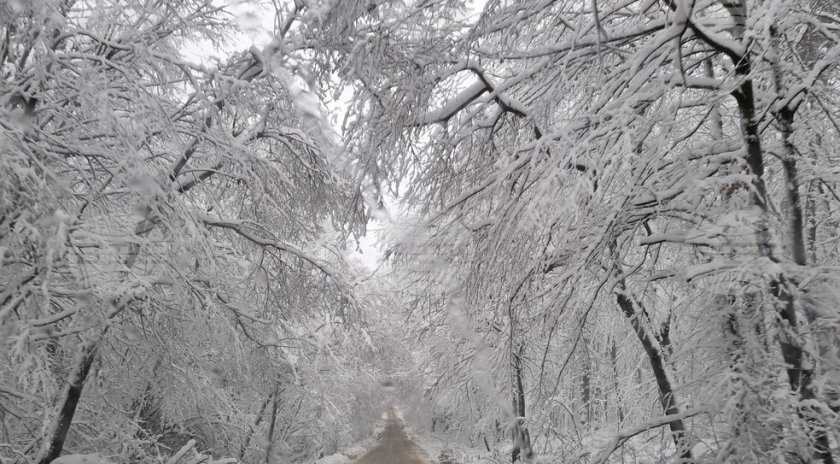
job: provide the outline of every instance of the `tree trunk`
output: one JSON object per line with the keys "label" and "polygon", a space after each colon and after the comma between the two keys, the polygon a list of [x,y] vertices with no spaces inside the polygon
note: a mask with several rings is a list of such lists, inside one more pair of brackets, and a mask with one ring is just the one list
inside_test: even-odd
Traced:
{"label": "tree trunk", "polygon": [[276,387],[272,400],[272,407],[268,430],[264,464],[270,464],[270,461],[273,449],[274,441],[274,435],[276,423],[276,418],[279,405],[278,399],[280,391],[279,383]]}
{"label": "tree trunk", "polygon": [[587,429],[591,429],[592,411],[591,405],[592,399],[592,388],[591,384],[589,360],[587,358],[587,362],[584,368],[582,378],[582,392],[585,415],[585,422]]}
{"label": "tree trunk", "polygon": [[613,376],[616,400],[616,408],[620,426],[624,421],[624,414],[622,402],[622,397],[619,384],[619,375],[617,361],[617,347],[614,338],[611,343],[610,352],[610,359],[613,371]]}
{"label": "tree trunk", "polygon": [[817,251],[816,247],[817,235],[817,227],[816,216],[817,202],[813,197],[815,188],[815,184],[820,191],[818,181],[811,181],[809,184],[809,193],[806,197],[806,204],[805,209],[806,217],[806,221],[808,225],[807,238],[808,253],[810,262],[816,264],[817,262]]}
{"label": "tree trunk", "polygon": [[[753,204],[761,210],[761,216],[756,226],[756,238],[759,254],[773,262],[779,262],[772,249],[768,222],[767,192],[764,177],[763,152],[756,113],[753,85],[751,78],[751,60],[746,56],[736,63],[735,73],[745,79],[735,96],[741,117],[743,135],[747,149],[747,162],[754,177],[751,198]],[[799,326],[796,310],[796,300],[793,292],[795,285],[786,276],[780,276],[769,283],[771,292],[781,305],[780,316],[792,334],[779,342],[781,354],[787,366],[787,373],[791,389],[799,394],[801,400],[811,402],[815,397],[812,385],[812,371],[803,368],[804,351],[799,341]],[[802,213],[796,181],[795,163],[792,157],[794,150],[791,139],[793,112],[785,107],[778,115],[782,128],[783,145],[788,153],[782,163],[788,183],[786,193],[792,216],[788,226],[793,260],[800,265],[807,265],[802,229],[803,225]],[[833,459],[825,429],[817,424],[800,410],[798,415],[813,425],[812,432],[815,442],[814,456],[825,464],[833,464]]]}
{"label": "tree trunk", "polygon": [[[658,388],[661,404],[665,415],[675,415],[680,413],[673,386],[667,372],[661,346],[649,332],[636,308],[641,303],[633,301],[628,294],[625,281],[623,277],[618,280],[619,291],[616,296],[618,305],[630,322],[649,360]],[[693,462],[694,458],[686,436],[684,423],[680,418],[669,422],[669,425],[674,443],[682,461],[687,462]]]}
{"label": "tree trunk", "polygon": [[521,359],[523,352],[523,346],[520,345],[517,352],[512,352],[512,363],[515,387],[514,398],[514,414],[516,414],[513,431],[513,436],[514,446],[511,456],[511,462],[515,463],[521,456],[529,460],[532,456],[529,433],[523,422],[526,414],[525,401],[525,395],[523,383]]}
{"label": "tree trunk", "polygon": [[40,451],[34,461],[38,464],[48,464],[60,456],[81,396],[84,385],[86,381],[95,357],[101,337],[97,337],[85,343],[76,358],[74,366],[67,379],[60,402],[57,408],[58,413],[44,435]]}
{"label": "tree trunk", "polygon": [[[799,194],[799,187],[796,164],[796,152],[792,141],[794,111],[784,107],[777,116],[780,124],[785,155],[782,163],[785,179],[787,201],[791,216],[788,222],[788,230],[791,252],[794,263],[800,266],[808,266],[804,228],[804,216]],[[788,322],[793,333],[791,340],[783,341],[782,350],[788,352],[792,359],[785,361],[800,369],[795,375],[789,373],[791,387],[798,392],[804,402],[810,403],[817,399],[812,383],[813,377],[813,370],[804,367],[804,352],[799,341],[803,336],[798,326],[792,288],[785,288],[785,312],[784,319]],[[800,416],[810,425],[815,444],[815,456],[825,464],[833,463],[830,442],[825,429],[820,422],[818,412],[811,406],[802,406],[810,411],[800,411]],[[801,303],[805,308],[805,314],[809,322],[815,322],[816,318],[814,308],[808,308],[809,302],[804,298]],[[820,354],[826,349],[821,342],[817,340]],[[790,286],[794,286],[796,282],[791,282]]]}
{"label": "tree trunk", "polygon": [[269,394],[262,404],[258,412],[257,417],[253,425],[249,430],[242,445],[241,446],[238,458],[241,462],[242,461],[253,436],[255,430],[261,422],[266,408],[273,398],[273,394]]}

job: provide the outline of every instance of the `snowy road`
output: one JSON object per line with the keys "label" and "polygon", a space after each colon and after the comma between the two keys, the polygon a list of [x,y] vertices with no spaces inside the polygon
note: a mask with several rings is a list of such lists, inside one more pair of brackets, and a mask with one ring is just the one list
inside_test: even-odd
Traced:
{"label": "snowy road", "polygon": [[355,464],[427,464],[427,461],[421,458],[423,454],[417,445],[409,439],[404,430],[404,423],[398,418],[394,409],[387,410],[387,417],[385,425],[385,431],[379,443],[366,454],[359,459]]}

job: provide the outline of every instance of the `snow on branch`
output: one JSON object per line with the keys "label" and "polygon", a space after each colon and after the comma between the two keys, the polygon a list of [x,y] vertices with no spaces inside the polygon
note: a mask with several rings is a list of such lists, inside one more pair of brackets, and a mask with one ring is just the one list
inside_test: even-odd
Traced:
{"label": "snow on branch", "polygon": [[[620,447],[630,439],[634,437],[650,430],[665,426],[676,420],[682,420],[708,412],[706,409],[697,408],[689,409],[677,414],[666,415],[656,419],[642,423],[634,427],[623,429],[605,444],[599,448],[602,449],[591,462],[595,464],[605,464],[614,451]],[[592,453],[589,451],[584,451],[568,462],[578,462]]]}
{"label": "snow on branch", "polygon": [[827,52],[823,58],[816,63],[810,73],[800,83],[789,90],[783,99],[776,103],[774,112],[778,113],[782,111],[786,108],[790,110],[795,111],[804,99],[800,97],[814,87],[817,82],[824,74],[828,69],[840,62],[840,45],[836,45]]}
{"label": "snow on branch", "polygon": [[721,52],[728,56],[734,63],[739,63],[747,52],[744,46],[734,40],[714,32],[695,22],[688,18],[688,25],[693,33],[702,40],[716,50]]}
{"label": "snow on branch", "polygon": [[246,229],[247,225],[241,221],[229,221],[208,217],[204,217],[200,219],[206,226],[230,230],[249,241],[255,244],[265,247],[270,247],[289,254],[307,262],[332,279],[335,284],[341,287],[346,287],[344,280],[332,270],[329,264],[292,245],[270,238],[263,237],[253,232]]}
{"label": "snow on branch", "polygon": [[191,439],[171,458],[167,462],[166,464],[175,464],[183,458],[187,453],[189,451],[194,448],[196,443],[195,440]]}
{"label": "snow on branch", "polygon": [[481,82],[476,82],[462,91],[454,98],[450,100],[440,108],[429,112],[414,122],[412,125],[420,126],[446,122],[461,110],[468,106],[488,90],[485,84]]}
{"label": "snow on branch", "polygon": [[720,240],[708,237],[704,232],[696,231],[672,231],[674,232],[657,233],[644,237],[639,240],[639,244],[643,246],[647,246],[665,243],[674,243],[687,245],[704,246],[712,248],[716,248],[721,245]]}
{"label": "snow on branch", "polygon": [[522,156],[503,171],[498,176],[490,176],[477,186],[465,191],[463,194],[450,202],[444,207],[433,217],[429,221],[430,225],[448,214],[454,209],[458,207],[485,190],[495,185],[502,180],[506,179],[513,173],[527,165],[531,159],[529,156]]}

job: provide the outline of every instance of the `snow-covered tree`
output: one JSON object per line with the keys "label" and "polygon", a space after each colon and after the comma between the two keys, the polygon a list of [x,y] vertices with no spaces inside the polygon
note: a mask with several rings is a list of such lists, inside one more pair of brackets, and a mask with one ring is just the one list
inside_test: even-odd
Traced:
{"label": "snow-covered tree", "polygon": [[[371,195],[393,195],[422,224],[422,245],[400,246],[407,265],[438,279],[420,305],[434,301],[433,321],[443,317],[457,334],[457,309],[481,343],[463,343],[462,354],[488,352],[492,366],[468,366],[488,371],[513,405],[499,405],[499,415],[516,429],[527,423],[533,447],[551,449],[554,436],[575,436],[567,427],[556,433],[558,418],[569,414],[574,422],[600,408],[596,430],[618,423],[622,431],[605,434],[603,453],[589,457],[601,463],[632,437],[666,425],[671,436],[656,453],[712,462],[768,461],[792,458],[833,463],[829,446],[837,432],[837,357],[834,220],[837,199],[833,191],[836,82],[839,47],[837,5],[828,1],[717,0],[599,1],[586,2],[343,2],[325,5],[291,50],[312,63],[329,87],[337,74],[353,93],[345,125],[347,145],[356,155],[356,167]],[[577,440],[582,457],[598,446],[587,435]],[[464,365],[454,362],[441,368],[461,375]],[[646,361],[623,366],[632,352]],[[584,404],[578,410],[564,403],[567,398]],[[569,445],[555,455],[572,459]],[[526,418],[526,403],[541,413]]]}
{"label": "snow-covered tree", "polygon": [[330,433],[349,435],[329,419],[313,392],[325,379],[316,362],[325,355],[316,329],[325,321],[355,315],[354,277],[340,250],[349,233],[360,232],[358,206],[331,139],[316,122],[322,117],[293,76],[270,68],[277,45],[232,56],[211,66],[191,64],[181,51],[203,41],[215,45],[230,39],[236,23],[223,7],[204,1],[45,1],[4,3],[0,8],[0,112],[0,334],[0,457],[47,464],[64,452],[96,451],[122,462],[156,462],[192,440],[199,450],[259,463],[278,453],[299,461],[338,444],[320,441]]}

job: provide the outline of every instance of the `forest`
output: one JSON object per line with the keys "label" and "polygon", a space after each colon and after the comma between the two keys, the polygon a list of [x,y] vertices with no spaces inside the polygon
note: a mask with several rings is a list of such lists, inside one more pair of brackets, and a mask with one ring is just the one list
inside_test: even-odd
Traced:
{"label": "forest", "polygon": [[639,464],[838,463],[840,456],[840,4],[837,0],[0,0],[0,464],[353,464],[366,444],[401,420],[434,464]]}

